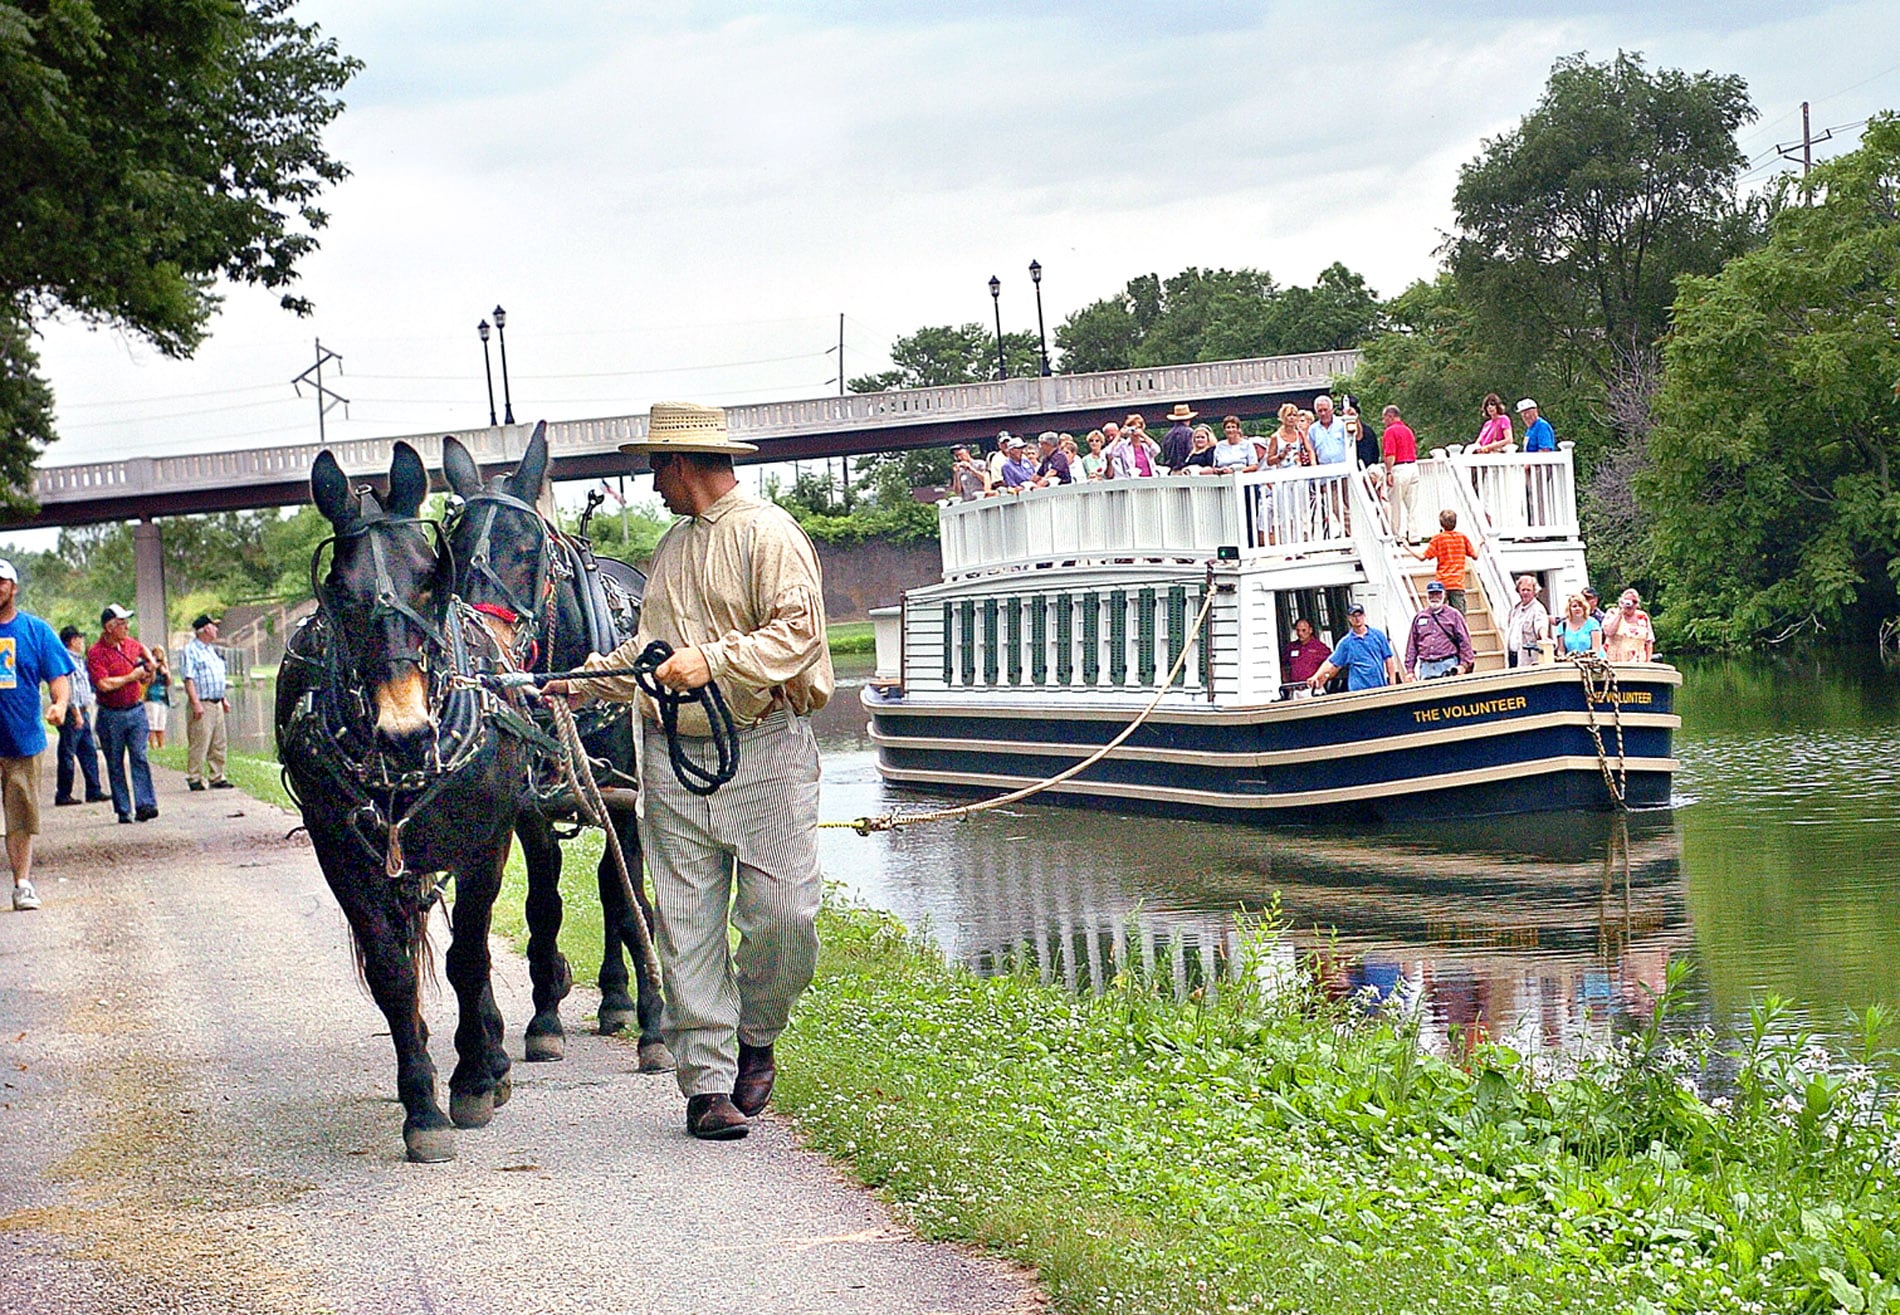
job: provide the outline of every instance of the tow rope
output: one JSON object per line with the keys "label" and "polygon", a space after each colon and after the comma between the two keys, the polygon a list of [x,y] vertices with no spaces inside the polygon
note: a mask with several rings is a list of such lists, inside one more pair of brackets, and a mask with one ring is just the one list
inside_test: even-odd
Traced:
{"label": "tow rope", "polygon": [[[1607,790],[1617,811],[1627,811],[1627,754],[1620,714],[1621,703],[1616,670],[1610,662],[1592,652],[1568,655],[1563,660],[1574,664],[1579,673],[1585,697],[1585,711],[1599,766]],[[1595,709],[1599,702],[1607,703],[1611,710],[1617,746],[1617,767],[1612,771]]]}

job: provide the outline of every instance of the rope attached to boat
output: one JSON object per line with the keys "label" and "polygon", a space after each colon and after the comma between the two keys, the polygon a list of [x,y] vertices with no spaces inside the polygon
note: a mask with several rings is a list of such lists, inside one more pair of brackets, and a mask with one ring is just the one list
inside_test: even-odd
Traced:
{"label": "rope attached to boat", "polygon": [[1200,633],[1211,610],[1217,591],[1209,588],[1199,613],[1190,627],[1173,664],[1149,703],[1121,732],[1091,755],[1054,776],[1000,796],[965,805],[919,813],[892,813],[846,821],[819,822],[820,829],[851,829],[864,836],[883,831],[894,831],[902,827],[959,819],[1021,801],[1071,779],[1102,760],[1127,740],[1158,707],[1184,668],[1192,642]]}
{"label": "rope attached to boat", "polygon": [[[1567,655],[1564,660],[1573,663],[1578,669],[1585,696],[1585,710],[1599,765],[1605,785],[1616,808],[1627,812],[1627,755],[1620,713],[1621,704],[1616,670],[1610,662],[1595,653]],[[1607,702],[1611,710],[1617,746],[1617,767],[1612,773],[1595,707],[1598,702]]]}

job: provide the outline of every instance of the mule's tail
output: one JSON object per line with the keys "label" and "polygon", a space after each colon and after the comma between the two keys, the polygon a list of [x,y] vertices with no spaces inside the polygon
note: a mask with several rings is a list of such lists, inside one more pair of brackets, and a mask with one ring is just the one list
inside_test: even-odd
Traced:
{"label": "mule's tail", "polygon": [[[431,933],[431,913],[442,903],[439,899],[426,907],[412,911],[405,910],[400,919],[403,946],[416,971],[419,990],[440,991],[436,972],[436,947]],[[360,933],[346,920],[350,933],[349,941],[353,967],[357,980],[366,993],[373,994],[368,981],[365,949]]]}

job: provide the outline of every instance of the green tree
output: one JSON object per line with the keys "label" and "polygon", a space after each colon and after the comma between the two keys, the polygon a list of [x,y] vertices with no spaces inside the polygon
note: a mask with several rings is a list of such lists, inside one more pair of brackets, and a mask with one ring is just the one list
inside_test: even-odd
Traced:
{"label": "green tree", "polygon": [[1812,204],[1788,206],[1775,215],[1765,247],[1732,260],[1717,276],[1684,278],[1680,286],[1647,468],[1635,480],[1664,607],[1658,621],[1689,645],[1738,645],[1810,627],[1866,638],[1895,607],[1900,577],[1900,345],[1893,310],[1900,297],[1900,118],[1888,113],[1870,120],[1860,149],[1815,169],[1805,187]]}
{"label": "green tree", "polygon": [[50,393],[40,379],[30,337],[37,321],[57,311],[136,334],[169,356],[189,356],[220,302],[219,278],[281,290],[285,308],[307,314],[310,303],[288,290],[327,218],[315,200],[348,172],[324,150],[320,133],[343,108],[337,93],[361,65],[289,13],[295,0],[0,0],[0,268],[0,429],[0,507],[19,510],[27,506],[25,470],[54,434]]}
{"label": "green tree", "polygon": [[1648,350],[1665,332],[1678,276],[1712,273],[1753,242],[1757,228],[1737,198],[1738,178],[1747,161],[1733,139],[1736,130],[1757,116],[1739,76],[1648,70],[1639,54],[1621,53],[1601,64],[1577,54],[1557,61],[1538,105],[1511,131],[1487,143],[1479,157],[1462,167],[1454,196],[1456,230],[1445,247],[1458,298],[1479,341],[1499,360],[1516,364],[1547,391],[1568,390],[1587,380],[1602,394],[1619,378],[1619,355]]}
{"label": "green tree", "polygon": [[[997,342],[993,331],[974,321],[958,326],[927,326],[897,340],[891,350],[894,369],[849,380],[849,390],[860,393],[912,388],[937,387],[987,381],[996,378]],[[1004,355],[1012,378],[1040,374],[1039,342],[1034,334],[1018,332],[1003,334]]]}

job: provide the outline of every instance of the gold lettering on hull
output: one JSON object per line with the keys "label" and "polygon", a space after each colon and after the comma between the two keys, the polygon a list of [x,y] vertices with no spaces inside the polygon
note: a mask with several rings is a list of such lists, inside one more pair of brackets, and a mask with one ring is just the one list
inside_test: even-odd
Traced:
{"label": "gold lettering on hull", "polygon": [[1489,700],[1475,701],[1439,708],[1414,709],[1413,715],[1417,724],[1430,724],[1492,716],[1523,710],[1527,707],[1527,698],[1523,696],[1509,696]]}

